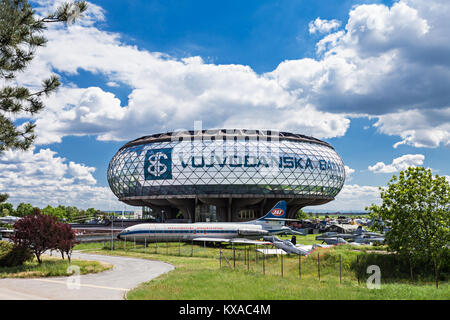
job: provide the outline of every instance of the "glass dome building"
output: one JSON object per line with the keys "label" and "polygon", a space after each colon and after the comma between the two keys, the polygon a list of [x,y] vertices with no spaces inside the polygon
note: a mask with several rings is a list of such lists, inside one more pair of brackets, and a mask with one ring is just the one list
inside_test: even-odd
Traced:
{"label": "glass dome building", "polygon": [[253,219],[263,215],[278,201],[286,199],[288,206],[288,218],[294,218],[298,210],[305,206],[324,204],[334,199],[341,189],[345,180],[345,171],[343,161],[331,145],[315,138],[286,132],[236,129],[218,129],[212,130],[170,132],[145,136],[127,143],[115,154],[108,167],[107,176],[110,187],[119,200],[130,205],[151,208],[152,214],[167,219],[184,218],[193,222],[204,221],[243,221]]}

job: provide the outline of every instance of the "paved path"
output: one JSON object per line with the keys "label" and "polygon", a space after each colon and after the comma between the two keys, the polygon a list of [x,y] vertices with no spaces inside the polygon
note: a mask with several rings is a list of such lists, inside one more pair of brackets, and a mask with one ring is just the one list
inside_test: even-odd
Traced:
{"label": "paved path", "polygon": [[76,259],[93,260],[109,263],[114,265],[113,269],[101,273],[84,275],[79,276],[79,281],[74,277],[33,278],[31,279],[0,279],[0,300],[8,299],[11,300],[48,300],[111,300],[124,299],[126,292],[144,282],[148,281],[174,269],[172,265],[162,262],[133,258],[113,256],[98,255],[74,252],[72,258]]}

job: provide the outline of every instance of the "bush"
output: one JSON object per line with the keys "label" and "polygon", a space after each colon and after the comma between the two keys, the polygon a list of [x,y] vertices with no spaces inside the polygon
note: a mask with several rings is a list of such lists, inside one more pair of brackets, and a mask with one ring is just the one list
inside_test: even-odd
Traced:
{"label": "bush", "polygon": [[33,255],[28,249],[20,247],[14,246],[14,244],[4,241],[0,241],[0,267],[13,267],[23,265],[27,261],[33,260]]}
{"label": "bush", "polygon": [[[367,253],[359,255],[359,264],[356,263],[356,259],[351,263],[351,267],[361,279],[365,279],[369,276],[366,272],[368,266],[373,265],[379,266],[381,270],[382,278],[387,281],[395,281],[399,279],[407,280],[411,280],[410,271],[410,262],[406,257],[396,254]],[[435,271],[433,262],[424,257],[418,261],[412,266],[415,276],[415,280],[428,281],[433,281]],[[439,269],[439,281],[448,281],[450,273],[450,255],[447,249],[440,258],[442,263]]]}

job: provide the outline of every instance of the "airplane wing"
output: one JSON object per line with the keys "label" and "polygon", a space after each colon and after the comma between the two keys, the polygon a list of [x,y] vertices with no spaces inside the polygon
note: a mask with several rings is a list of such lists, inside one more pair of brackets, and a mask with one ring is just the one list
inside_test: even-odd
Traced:
{"label": "airplane wing", "polygon": [[193,241],[208,242],[222,242],[229,243],[246,244],[265,245],[269,245],[273,243],[266,241],[251,240],[243,238],[236,238],[232,239],[218,238],[200,237],[198,238],[194,238]]}
{"label": "airplane wing", "polygon": [[220,238],[214,238],[204,237],[200,237],[198,238],[194,238],[193,241],[210,242],[230,242],[231,240],[232,239]]}
{"label": "airplane wing", "polygon": [[296,247],[303,250],[307,251],[311,251],[313,249],[313,245],[307,245],[297,244]]}
{"label": "airplane wing", "polygon": [[276,255],[280,254],[285,255],[287,254],[284,250],[280,249],[257,249],[257,251],[262,253],[266,255]]}
{"label": "airplane wing", "polygon": [[246,244],[264,245],[271,245],[272,243],[273,242],[265,241],[252,240],[246,239],[233,239],[229,242],[233,243]]}

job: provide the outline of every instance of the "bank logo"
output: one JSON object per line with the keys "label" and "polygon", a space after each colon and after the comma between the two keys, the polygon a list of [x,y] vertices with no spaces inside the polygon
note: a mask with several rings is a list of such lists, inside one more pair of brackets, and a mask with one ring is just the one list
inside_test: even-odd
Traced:
{"label": "bank logo", "polygon": [[282,216],[284,213],[283,209],[273,209],[272,211],[272,215],[277,216]]}
{"label": "bank logo", "polygon": [[145,175],[145,180],[161,180],[172,179],[172,148],[166,148],[162,149],[156,149],[148,150],[145,157],[144,171]]}

